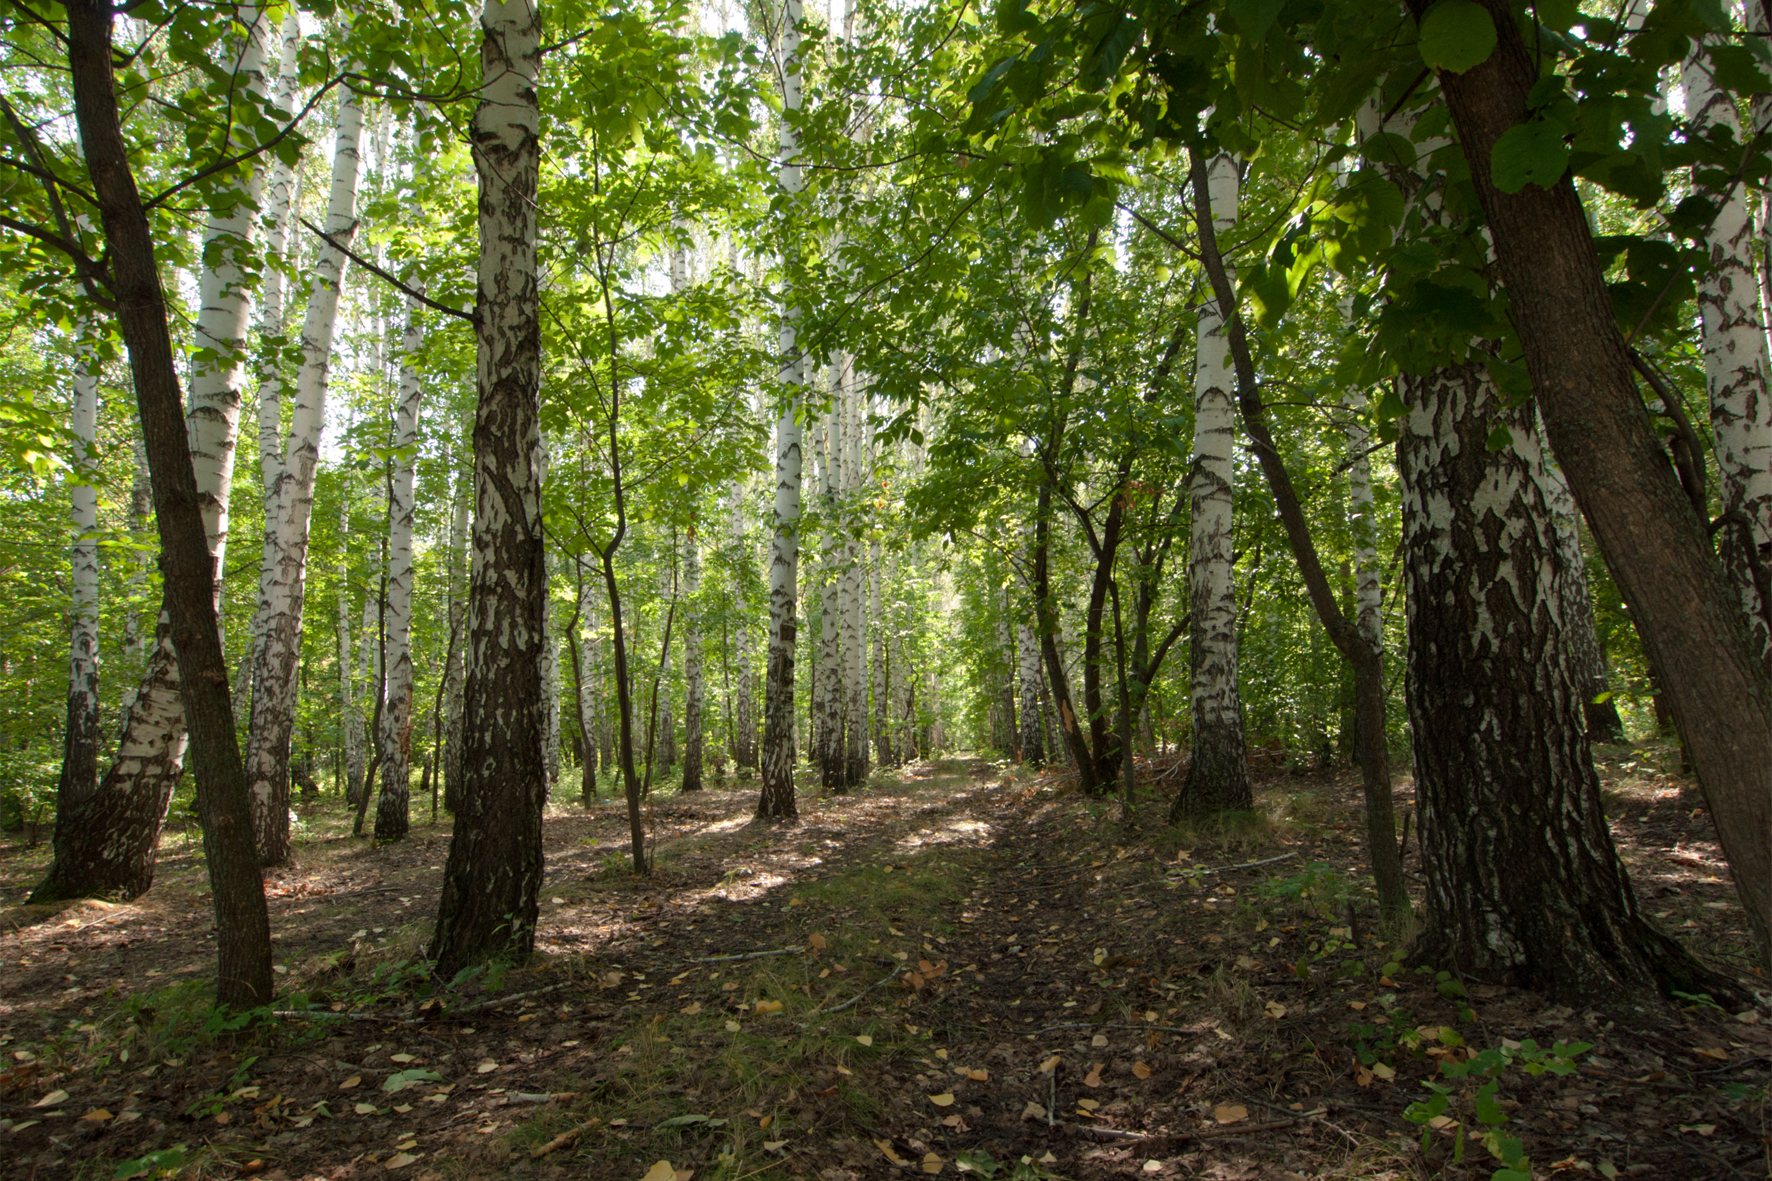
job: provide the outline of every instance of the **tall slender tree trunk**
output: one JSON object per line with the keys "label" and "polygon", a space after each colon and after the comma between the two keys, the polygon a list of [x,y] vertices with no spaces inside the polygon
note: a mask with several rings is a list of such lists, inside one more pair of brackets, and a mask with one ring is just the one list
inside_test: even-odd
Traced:
{"label": "tall slender tree trunk", "polygon": [[[841,624],[843,606],[844,582],[839,561],[839,475],[841,445],[838,440],[840,410],[835,403],[821,423],[814,446],[819,468],[819,497],[822,519],[819,540],[819,558],[815,578],[821,601],[817,670],[813,697],[811,745],[824,790],[844,793],[851,786],[844,773],[844,706],[845,702]],[[832,364],[832,383],[835,388],[839,382],[836,363]]]}
{"label": "tall slender tree trunk", "polygon": [[[443,764],[445,807],[453,814],[459,808],[465,736],[463,730],[463,691],[465,683],[465,645],[459,642],[452,651],[445,674],[447,679],[445,754]],[[450,535],[450,553],[449,566],[451,585],[449,625],[452,633],[461,638],[464,634],[467,598],[462,566],[468,538],[469,518],[469,499],[458,490],[455,499]]]}
{"label": "tall slender tree trunk", "polygon": [[352,644],[349,592],[350,571],[348,554],[350,503],[348,493],[340,499],[340,568],[337,585],[337,601],[339,640],[340,710],[339,723],[345,768],[347,803],[354,805],[363,789],[364,767],[363,736],[360,724],[356,690],[355,651]]}
{"label": "tall slender tree trunk", "polygon": [[[266,521],[255,634],[260,637],[246,759],[253,808],[254,834],[262,863],[280,865],[289,859],[289,761],[297,695],[309,536],[321,435],[324,427],[333,337],[345,257],[341,248],[324,242],[314,268],[300,344],[301,360],[288,439],[276,477],[275,504]],[[342,245],[354,232],[362,111],[360,98],[347,89],[340,100],[325,230]]]}
{"label": "tall slender tree trunk", "polygon": [[[878,759],[883,766],[895,765],[892,753],[888,702],[889,698],[890,672],[888,665],[890,655],[885,631],[877,622],[871,634],[870,677],[872,698],[874,707],[870,715],[873,741]],[[881,619],[882,579],[882,546],[877,538],[870,540],[867,580],[870,613],[876,621]]]}
{"label": "tall slender tree trunk", "polygon": [[165,302],[148,222],[129,162],[114,91],[111,11],[97,0],[71,0],[66,6],[70,73],[81,145],[110,255],[119,327],[129,353],[145,447],[150,465],[172,637],[179,667],[183,711],[192,739],[192,756],[217,933],[217,1000],[242,1009],[267,1003],[272,995],[271,949],[264,893],[253,854],[247,794],[229,703],[227,673],[218,630],[215,594],[218,564],[206,537],[204,502],[183,417]]}
{"label": "tall slender tree trunk", "polygon": [[[753,630],[749,624],[749,598],[743,578],[735,580],[732,617],[734,674],[732,731],[729,737],[730,753],[739,775],[757,770],[757,728],[754,698],[754,659]],[[748,501],[743,481],[735,481],[731,493],[730,525],[731,539],[740,566],[755,558],[747,518]]]}
{"label": "tall slender tree trunk", "polygon": [[687,793],[703,789],[704,721],[704,678],[699,598],[701,586],[701,565],[700,542],[696,528],[692,524],[686,531],[684,549],[684,638],[683,642],[684,692],[684,731],[683,767],[680,790]]}
{"label": "tall slender tree trunk", "polygon": [[1023,762],[1037,767],[1045,762],[1040,701],[1041,680],[1039,651],[1032,627],[1025,620],[1018,623],[1016,632],[1018,669],[1020,724],[1020,748]]}
{"label": "tall slender tree trunk", "polygon": [[[797,338],[800,295],[788,284],[784,285],[778,345],[781,369],[777,378],[786,391],[776,427],[776,479],[774,527],[769,570],[770,627],[761,758],[762,782],[757,812],[759,819],[796,819],[797,803],[794,779],[794,692],[797,637],[796,616],[802,452],[798,414],[805,362]],[[802,102],[800,64],[802,0],[785,0],[781,41],[783,120],[780,133],[777,180],[792,217],[802,185],[798,123]],[[799,227],[788,225],[789,240]]]}
{"label": "tall slender tree trunk", "polygon": [[376,841],[402,840],[409,828],[413,675],[411,660],[414,490],[422,385],[417,367],[424,336],[417,301],[408,296],[402,344],[403,357],[396,414],[395,441],[398,456],[392,482],[389,519],[390,544],[387,658],[388,666],[388,695],[380,738],[382,745],[381,784],[373,836]]}
{"label": "tall slender tree trunk", "polygon": [[536,256],[536,199],[539,175],[540,14],[533,0],[487,0],[482,19],[482,90],[472,132],[479,188],[480,259],[476,309],[478,405],[474,430],[476,506],[468,625],[462,799],[448,856],[431,954],[445,979],[466,964],[505,952],[523,960],[533,949],[543,862],[541,831],[546,778],[540,675],[547,587],[541,510],[543,453],[539,422],[540,330]]}
{"label": "tall slender tree trunk", "polygon": [[[1723,198],[1705,238],[1710,264],[1700,279],[1698,295],[1713,443],[1720,473],[1724,516],[1729,522],[1719,540],[1725,568],[1738,593],[1765,671],[1772,677],[1772,395],[1768,389],[1768,344],[1753,254],[1755,236],[1747,189],[1735,184]],[[1716,86],[1706,46],[1696,41],[1681,70],[1689,123],[1695,136],[1725,131],[1737,143],[1743,138],[1734,95]]]}
{"label": "tall slender tree trunk", "polygon": [[[843,538],[839,592],[844,730],[842,755],[844,781],[853,786],[865,785],[869,771],[867,722],[869,717],[868,646],[869,620],[879,620],[879,603],[868,604],[870,584],[862,537],[868,523],[865,514],[867,472],[866,463],[864,397],[852,354],[841,351],[834,360],[838,379],[842,455],[838,465],[840,509]],[[889,755],[880,759],[883,766],[893,764]],[[877,621],[871,629],[879,636]]]}
{"label": "tall slender tree trunk", "polygon": [[[1578,686],[1589,743],[1621,743],[1627,740],[1622,719],[1610,693],[1607,672],[1599,644],[1579,529],[1579,514],[1562,468],[1551,463],[1546,472],[1546,495],[1555,523],[1558,552],[1567,574],[1562,583],[1565,594],[1565,625],[1571,668]],[[1542,424],[1534,421],[1542,439]]]}
{"label": "tall slender tree trunk", "polygon": [[[152,886],[160,832],[189,746],[181,675],[183,638],[175,631],[189,609],[171,604],[169,583],[163,582],[158,625],[142,679],[128,703],[115,759],[95,791],[58,818],[55,862],[31,898],[41,901],[94,895],[135,898]],[[261,174],[255,171],[218,193],[205,233],[198,343],[203,352],[193,359],[190,395],[184,410],[186,451],[193,474],[212,572],[211,615],[218,619],[240,401],[239,381],[248,306],[246,282]],[[262,96],[266,85],[261,70],[271,22],[254,8],[238,10],[246,34],[237,51],[235,77],[242,87]],[[86,32],[110,45],[110,10],[88,3],[82,9]],[[154,279],[153,305],[138,310],[148,320],[165,312],[158,278]],[[150,472],[169,459],[144,444],[143,454]],[[163,471],[148,483],[156,506],[168,474]],[[107,65],[105,97],[89,94],[94,101],[112,103],[109,119],[116,118]],[[136,350],[150,345],[125,335],[134,367]],[[132,176],[127,203],[139,201]],[[225,666],[220,674],[224,693],[228,682]],[[177,371],[168,377],[177,395]],[[105,220],[107,242],[112,237],[111,221]],[[127,159],[115,164],[127,176]],[[139,331],[155,331],[144,319]]]}
{"label": "tall slender tree trunk", "polygon": [[[1772,963],[1772,680],[1741,608],[1741,595],[1716,560],[1704,526],[1662,457],[1603,278],[1586,219],[1570,177],[1506,194],[1494,186],[1490,156],[1503,133],[1528,118],[1530,92],[1540,73],[1506,3],[1477,0],[1490,15],[1499,39],[1490,57],[1461,74],[1442,72],[1440,80],[1494,244],[1527,364],[1551,443],[1625,599],[1632,607],[1648,660],[1659,673],[1710,808],[1762,960]],[[1409,0],[1417,20],[1427,8],[1427,0]]]}
{"label": "tall slender tree trunk", "polygon": [[[1530,407],[1505,408],[1480,364],[1471,364],[1401,381],[1408,409],[1397,447],[1402,482],[1409,639],[1408,698],[1413,732],[1427,902],[1426,929],[1413,954],[1427,962],[1586,1004],[1658,986],[1701,992],[1702,972],[1678,945],[1645,923],[1608,828],[1585,733],[1580,684],[1566,633],[1567,568],[1550,499],[1551,474]],[[1498,420],[1511,431],[1511,445],[1492,451],[1485,441]]]}
{"label": "tall slender tree trunk", "polygon": [[[1191,499],[1189,583],[1193,626],[1190,646],[1192,744],[1186,780],[1172,807],[1172,817],[1252,808],[1253,796],[1238,683],[1235,595],[1232,556],[1232,454],[1236,420],[1234,384],[1226,330],[1229,311],[1210,298],[1200,308],[1195,383],[1195,426]],[[1239,180],[1237,160],[1221,154],[1208,163],[1210,201],[1215,228],[1222,233],[1236,223]]]}
{"label": "tall slender tree trunk", "polygon": [[582,742],[581,767],[581,806],[590,808],[596,799],[598,758],[595,638],[587,644],[580,639],[586,629],[595,637],[596,626],[590,588],[584,575],[583,556],[576,553],[573,557],[575,598],[575,611],[566,635],[573,666],[576,715]]}
{"label": "tall slender tree trunk", "polygon": [[81,324],[75,346],[75,365],[72,379],[70,521],[72,527],[69,676],[63,758],[57,792],[57,817],[72,816],[78,804],[97,791],[100,701],[99,690],[98,512],[96,484],[99,359],[88,337],[97,325]]}

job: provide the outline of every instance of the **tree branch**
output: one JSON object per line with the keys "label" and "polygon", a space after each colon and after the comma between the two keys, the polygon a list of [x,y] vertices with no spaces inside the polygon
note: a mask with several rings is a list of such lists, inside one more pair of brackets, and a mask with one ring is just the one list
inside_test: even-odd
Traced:
{"label": "tree branch", "polygon": [[472,325],[478,326],[478,315],[439,303],[355,252],[305,218],[300,218],[302,226],[342,253],[353,262],[380,278],[411,298],[436,311],[461,319]]}

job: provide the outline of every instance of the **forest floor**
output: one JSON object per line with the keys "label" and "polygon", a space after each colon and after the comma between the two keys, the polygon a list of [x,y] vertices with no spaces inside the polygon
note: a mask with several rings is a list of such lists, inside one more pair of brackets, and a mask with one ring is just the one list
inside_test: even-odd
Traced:
{"label": "forest floor", "polygon": [[[381,848],[347,837],[337,804],[306,808],[297,864],[267,881],[284,1006],[322,1009],[231,1032],[203,1000],[214,952],[198,843],[169,831],[155,889],[132,905],[18,906],[45,866],[44,849],[0,848],[5,930],[0,980],[0,1173],[12,1178],[259,1177],[281,1181],[516,1179],[860,1179],[899,1175],[1013,1178],[1488,1178],[1498,1165],[1478,1139],[1484,1115],[1524,1142],[1532,1177],[1765,1178],[1772,1025],[1696,1002],[1679,1011],[1578,1011],[1514,989],[1460,983],[1390,964],[1398,945],[1371,928],[1353,777],[1288,770],[1277,756],[1259,763],[1258,815],[1202,832],[1162,824],[1180,764],[1147,765],[1138,828],[1048,776],[963,757],[875,774],[865,791],[805,804],[797,826],[753,825],[754,783],[655,800],[650,815],[658,868],[645,880],[627,872],[625,811],[616,802],[550,812],[538,955],[522,969],[474,977],[437,1001],[413,962],[433,918],[449,829],[418,822],[409,841]],[[1646,908],[1721,965],[1746,956],[1744,923],[1707,819],[1657,751],[1613,748],[1605,764],[1609,812]],[[1450,1105],[1426,1127],[1427,1082],[1477,1050],[1499,1069],[1495,1104],[1470,1080],[1445,1079]]]}

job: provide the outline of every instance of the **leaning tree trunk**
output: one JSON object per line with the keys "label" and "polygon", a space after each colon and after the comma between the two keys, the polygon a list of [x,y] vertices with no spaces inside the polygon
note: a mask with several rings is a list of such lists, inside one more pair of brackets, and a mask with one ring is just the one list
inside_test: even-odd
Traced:
{"label": "leaning tree trunk", "polygon": [[[1609,830],[1585,732],[1580,681],[1568,643],[1565,581],[1571,576],[1549,495],[1552,477],[1530,407],[1505,408],[1480,363],[1401,380],[1407,412],[1397,446],[1402,482],[1408,625],[1408,688],[1426,889],[1426,928],[1413,954],[1423,962],[1583,1004],[1658,987],[1698,991],[1702,972],[1678,945],[1645,923]],[[1485,443],[1497,421],[1509,429],[1513,442],[1496,451]]]}
{"label": "leaning tree trunk", "polygon": [[215,595],[217,565],[206,536],[204,504],[185,427],[165,301],[148,221],[131,169],[119,118],[114,86],[111,12],[94,0],[70,0],[65,4],[69,67],[82,150],[111,261],[119,328],[129,353],[143,438],[150,465],[165,589],[204,834],[204,850],[215,915],[218,956],[217,1001],[244,1009],[267,1004],[273,993],[267,908],[252,846],[248,800],[229,700],[227,670],[219,636]]}
{"label": "leaning tree trunk", "polygon": [[[788,390],[776,427],[776,482],[773,535],[769,568],[770,622],[761,759],[762,781],[756,816],[761,819],[790,819],[798,817],[794,776],[794,692],[797,637],[796,617],[802,454],[798,416],[805,361],[796,338],[800,311],[793,288],[785,285],[778,343],[779,381]],[[802,185],[798,123],[802,102],[799,54],[802,0],[785,0],[781,37],[781,54],[784,116],[779,139],[778,183],[792,214]]]}
{"label": "leaning tree trunk", "polygon": [[543,864],[542,823],[546,771],[540,677],[546,592],[541,476],[544,459],[539,420],[540,325],[536,257],[536,200],[539,166],[540,12],[532,0],[487,0],[482,18],[482,90],[471,133],[479,178],[480,257],[476,312],[478,406],[473,434],[476,502],[468,619],[462,791],[430,951],[444,979],[468,964],[504,953],[523,960],[533,949]]}
{"label": "leaning tree trunk", "polygon": [[409,829],[413,672],[411,657],[414,489],[422,386],[417,367],[424,336],[416,299],[407,299],[395,442],[399,456],[392,483],[389,515],[390,549],[388,597],[388,700],[383,716],[381,782],[374,829],[375,841],[400,840]]}
{"label": "leaning tree trunk", "polygon": [[[1232,455],[1236,416],[1226,325],[1228,310],[1209,298],[1200,308],[1196,367],[1194,455],[1192,481],[1189,580],[1193,629],[1190,647],[1192,744],[1186,779],[1172,806],[1171,818],[1252,808],[1253,798],[1238,685],[1235,593],[1232,564]],[[1211,207],[1216,229],[1221,233],[1235,225],[1238,197],[1238,164],[1234,157],[1220,154],[1209,163]]]}
{"label": "leaning tree trunk", "polygon": [[[1658,671],[1708,802],[1763,963],[1772,961],[1772,680],[1742,611],[1739,591],[1715,559],[1704,526],[1662,457],[1613,308],[1571,177],[1505,194],[1495,186],[1491,156],[1503,133],[1527,119],[1539,71],[1507,3],[1477,0],[1491,17],[1498,43],[1488,58],[1461,74],[1441,72],[1440,80],[1494,244],[1526,362],[1552,446],[1626,601],[1631,604],[1649,663]],[[1409,0],[1418,20],[1428,0]]]}
{"label": "leaning tree trunk", "polygon": [[300,343],[301,361],[284,460],[275,473],[275,503],[265,527],[259,599],[254,628],[258,649],[246,759],[256,842],[263,865],[284,864],[290,856],[289,762],[297,696],[309,536],[321,434],[324,427],[332,344],[345,257],[342,244],[354,233],[362,106],[354,91],[345,90],[340,102],[325,230],[339,245],[323,242],[314,270]]}
{"label": "leaning tree trunk", "polygon": [[[152,886],[160,833],[186,754],[188,742],[178,650],[164,628],[183,613],[169,602],[163,584],[160,620],[142,680],[128,703],[116,757],[96,789],[68,815],[58,814],[56,860],[31,898],[41,901],[84,896],[135,898]],[[198,338],[203,351],[193,359],[190,397],[184,411],[186,439],[210,559],[212,613],[218,620],[233,465],[240,407],[239,358],[243,354],[252,232],[260,181],[256,168],[218,193],[205,233]],[[237,54],[235,75],[250,92],[263,96],[262,61],[271,26],[258,10],[243,7],[239,16],[249,31]],[[109,46],[110,31],[108,11],[84,9]],[[164,312],[156,279],[154,310]],[[155,458],[143,448],[151,472]]]}
{"label": "leaning tree trunk", "polygon": [[704,750],[703,717],[705,692],[699,602],[701,579],[700,542],[695,528],[692,524],[686,532],[684,552],[684,621],[683,658],[685,696],[683,766],[680,788],[682,792],[700,791],[703,787],[703,758]]}
{"label": "leaning tree trunk", "polygon": [[[1772,393],[1768,389],[1768,347],[1753,254],[1754,225],[1745,188],[1732,184],[1704,236],[1710,264],[1700,279],[1698,296],[1713,444],[1720,474],[1725,526],[1720,538],[1724,566],[1739,595],[1753,641],[1766,671],[1772,675]],[[1716,86],[1707,48],[1696,41],[1681,70],[1689,123],[1695,136],[1722,132],[1738,143],[1743,136],[1734,96]]]}
{"label": "leaning tree trunk", "polygon": [[56,797],[58,822],[55,846],[60,851],[62,816],[72,818],[78,805],[97,791],[100,700],[99,693],[98,511],[96,487],[99,360],[88,335],[97,325],[81,323],[75,346],[71,420],[73,481],[69,487],[73,541],[71,552],[70,655],[64,749]]}

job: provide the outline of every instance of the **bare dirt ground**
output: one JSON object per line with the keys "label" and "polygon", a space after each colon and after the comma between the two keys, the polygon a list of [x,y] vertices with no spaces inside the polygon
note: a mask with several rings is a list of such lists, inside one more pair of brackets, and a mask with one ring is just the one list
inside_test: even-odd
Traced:
{"label": "bare dirt ground", "polygon": [[[1180,765],[1147,765],[1138,826],[1045,776],[965,757],[876,774],[867,791],[810,804],[794,827],[752,825],[753,784],[656,799],[650,815],[658,869],[644,880],[627,872],[625,811],[615,803],[554,810],[546,823],[548,870],[535,960],[441,988],[415,962],[433,914],[449,828],[416,823],[410,841],[380,849],[338,834],[348,822],[335,803],[307,810],[298,864],[267,881],[285,1016],[237,1030],[203,1001],[213,948],[199,848],[176,829],[166,836],[156,889],[132,905],[16,906],[45,867],[45,849],[0,848],[5,931],[0,953],[0,1173],[16,1178],[533,1179],[858,1179],[900,1175],[1017,1178],[1489,1178],[1500,1165],[1481,1137],[1517,1136],[1531,1177],[1766,1178],[1769,1013],[1726,1014],[1699,997],[1679,1010],[1577,1010],[1519,992],[1400,967],[1365,898],[1356,784],[1347,774],[1292,773],[1275,757],[1261,760],[1258,816],[1198,833],[1161,824]],[[1615,749],[1606,764],[1609,811],[1646,909],[1752,988],[1744,924],[1706,816],[1659,751]],[[1448,1089],[1444,1110],[1419,1107],[1431,1081]]]}

